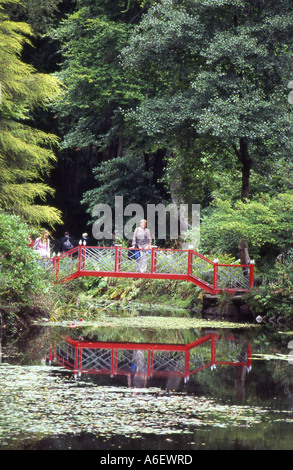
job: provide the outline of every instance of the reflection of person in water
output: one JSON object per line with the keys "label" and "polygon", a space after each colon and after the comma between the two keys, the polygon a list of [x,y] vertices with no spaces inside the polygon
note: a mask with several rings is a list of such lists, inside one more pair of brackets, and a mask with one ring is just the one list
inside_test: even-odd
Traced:
{"label": "reflection of person in water", "polygon": [[[236,368],[236,372],[234,382],[234,386],[235,386],[237,398],[238,398],[243,401],[244,401],[245,397],[245,379],[247,371],[247,367],[248,366],[245,365],[241,366],[237,366]],[[247,362],[247,345],[244,345],[241,351],[240,355],[238,359],[241,362]]]}
{"label": "reflection of person in water", "polygon": [[130,374],[128,376],[128,386],[130,387],[139,388],[143,388],[146,386],[147,380],[147,367],[145,363],[144,351],[140,350],[135,350],[134,352],[133,350],[133,355]]}

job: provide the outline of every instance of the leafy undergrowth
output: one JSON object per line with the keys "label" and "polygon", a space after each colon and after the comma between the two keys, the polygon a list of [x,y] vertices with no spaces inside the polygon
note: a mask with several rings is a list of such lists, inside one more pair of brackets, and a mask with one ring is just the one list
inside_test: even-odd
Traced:
{"label": "leafy undergrowth", "polygon": [[150,309],[164,308],[175,309],[193,309],[196,305],[201,306],[201,290],[192,284],[187,282],[170,280],[119,279],[111,278],[84,278],[77,281],[73,281],[71,285],[59,287],[66,294],[71,290],[73,295],[68,303],[68,294],[66,297],[66,302],[62,301],[64,296],[59,295],[55,310],[61,314],[69,313],[78,310],[84,312],[92,312],[96,309],[99,310],[103,307],[120,307],[127,308],[134,305],[143,305]]}

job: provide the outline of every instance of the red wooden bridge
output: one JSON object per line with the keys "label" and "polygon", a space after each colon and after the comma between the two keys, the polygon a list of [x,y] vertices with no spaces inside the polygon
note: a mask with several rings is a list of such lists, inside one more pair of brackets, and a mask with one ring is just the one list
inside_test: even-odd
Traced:
{"label": "red wooden bridge", "polygon": [[84,246],[80,245],[59,256],[53,256],[53,274],[55,282],[65,282],[82,276],[111,277],[146,278],[151,279],[170,279],[188,281],[193,283],[209,293],[216,294],[226,291],[230,293],[245,292],[252,288],[254,280],[254,264],[247,265],[218,263],[217,260],[212,261],[193,250],[165,249],[154,247],[146,252],[146,272],[137,272],[137,260],[129,257],[129,249],[121,246],[104,247]]}
{"label": "red wooden bridge", "polygon": [[127,376],[131,375],[144,376],[144,378],[177,376],[183,378],[186,383],[192,375],[208,367],[212,370],[218,365],[222,365],[246,367],[246,371],[250,371],[252,362],[252,352],[251,345],[237,342],[233,336],[222,338],[217,333],[210,333],[188,344],[137,343],[129,342],[108,342],[82,341],[64,337],[62,341],[49,349],[48,359],[50,364],[55,362],[69,370],[73,371],[77,377],[84,373],[108,375],[112,376],[121,375]]}

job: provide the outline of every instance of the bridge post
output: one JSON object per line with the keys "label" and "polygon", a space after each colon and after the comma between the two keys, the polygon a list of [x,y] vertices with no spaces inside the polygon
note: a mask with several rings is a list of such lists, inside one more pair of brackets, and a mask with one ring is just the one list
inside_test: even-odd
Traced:
{"label": "bridge post", "polygon": [[[55,253],[53,253],[52,262],[52,270],[53,280],[56,276],[55,270],[56,266],[56,257]],[[0,317],[1,319],[1,315],[0,313]]]}
{"label": "bridge post", "polygon": [[57,257],[57,261],[56,276],[56,281],[58,281],[60,266],[60,256]]}
{"label": "bridge post", "polygon": [[115,265],[114,271],[116,272],[120,272],[121,266],[121,249],[122,245],[115,245]]}
{"label": "bridge post", "polygon": [[81,240],[79,243],[78,250],[78,272],[82,271],[81,270],[81,242],[82,244]]}
{"label": "bridge post", "polygon": [[250,260],[250,269],[249,284],[249,288],[252,288],[254,284],[254,260]]}
{"label": "bridge post", "polygon": [[85,270],[85,266],[86,252],[86,246],[83,246],[82,249],[82,265],[81,269],[84,271]]}
{"label": "bridge post", "polygon": [[148,352],[148,364],[147,375],[148,377],[152,377],[153,373],[153,351],[149,349]]}
{"label": "bridge post", "polygon": [[218,338],[217,335],[213,334],[212,333],[211,344],[211,370],[212,370],[216,368],[216,342]]}
{"label": "bridge post", "polygon": [[157,258],[156,260],[157,250],[157,246],[152,246],[151,253],[151,274],[154,274],[156,271],[156,264]]}
{"label": "bridge post", "polygon": [[252,367],[252,348],[250,343],[248,344],[247,361],[247,372],[251,372],[250,371]]}
{"label": "bridge post", "polygon": [[213,282],[213,289],[215,292],[218,287],[218,259],[214,259],[214,265]]}
{"label": "bridge post", "polygon": [[191,273],[192,275],[193,261],[193,249],[189,249],[188,252],[188,261],[187,272],[188,278],[189,280]]}
{"label": "bridge post", "polygon": [[190,356],[190,350],[186,348],[185,347],[184,360],[185,364],[184,371],[184,383],[185,383],[189,380],[189,376]]}

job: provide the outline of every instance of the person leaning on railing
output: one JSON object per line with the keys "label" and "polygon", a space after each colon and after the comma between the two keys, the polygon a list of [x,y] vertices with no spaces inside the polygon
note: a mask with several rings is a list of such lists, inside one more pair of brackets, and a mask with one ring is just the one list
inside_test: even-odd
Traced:
{"label": "person leaning on railing", "polygon": [[140,222],[140,226],[136,228],[134,232],[132,245],[131,249],[139,248],[140,252],[140,256],[136,259],[137,265],[137,272],[142,272],[140,273],[146,272],[147,266],[147,251],[151,249],[151,245],[152,241],[150,232],[147,228],[147,222],[144,218]]}

